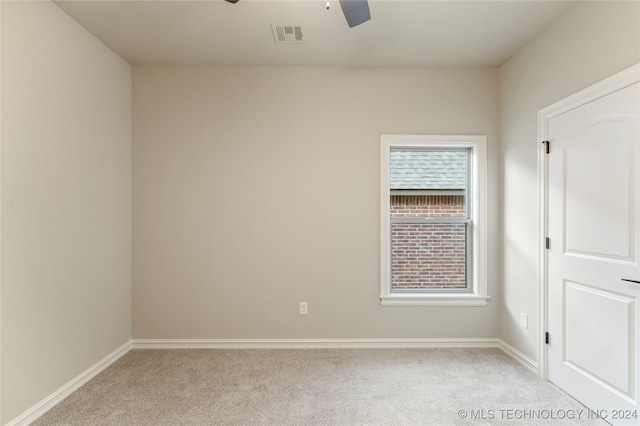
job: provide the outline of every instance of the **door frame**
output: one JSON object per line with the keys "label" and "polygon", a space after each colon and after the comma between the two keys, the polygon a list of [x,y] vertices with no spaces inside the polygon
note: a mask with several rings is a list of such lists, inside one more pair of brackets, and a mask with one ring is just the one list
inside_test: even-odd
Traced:
{"label": "door frame", "polygon": [[538,293],[537,356],[538,362],[537,371],[540,378],[548,381],[548,355],[545,340],[545,333],[548,329],[548,253],[546,249],[545,239],[548,235],[548,158],[546,152],[546,145],[542,142],[548,140],[548,121],[557,116],[636,83],[640,81],[640,64],[636,64],[582,90],[539,110],[538,115],[538,138],[539,142],[538,151],[538,245]]}

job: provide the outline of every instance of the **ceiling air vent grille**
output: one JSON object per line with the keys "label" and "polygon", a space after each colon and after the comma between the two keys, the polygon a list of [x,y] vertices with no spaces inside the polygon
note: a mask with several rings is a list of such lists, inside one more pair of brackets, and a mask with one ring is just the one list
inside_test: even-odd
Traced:
{"label": "ceiling air vent grille", "polygon": [[301,26],[272,25],[272,29],[275,42],[278,44],[303,43],[303,32]]}

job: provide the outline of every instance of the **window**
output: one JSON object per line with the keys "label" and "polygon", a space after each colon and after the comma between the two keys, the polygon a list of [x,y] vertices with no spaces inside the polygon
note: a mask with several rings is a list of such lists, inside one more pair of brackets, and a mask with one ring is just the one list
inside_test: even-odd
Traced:
{"label": "window", "polygon": [[485,185],[486,165],[486,136],[425,136],[383,135],[381,139],[381,300],[383,306],[420,305],[485,306],[487,298],[486,289]]}

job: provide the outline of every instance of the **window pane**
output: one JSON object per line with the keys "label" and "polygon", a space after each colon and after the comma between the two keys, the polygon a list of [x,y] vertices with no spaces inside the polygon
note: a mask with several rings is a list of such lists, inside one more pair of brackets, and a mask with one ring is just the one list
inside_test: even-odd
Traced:
{"label": "window pane", "polygon": [[[466,216],[467,168],[468,150],[408,150],[391,150],[389,160],[389,185],[391,197],[392,216],[452,216],[457,217]],[[404,206],[393,211],[394,207]]]}
{"label": "window pane", "polygon": [[455,289],[466,288],[466,241],[467,225],[454,223],[391,223],[391,230],[391,290],[416,289]]}

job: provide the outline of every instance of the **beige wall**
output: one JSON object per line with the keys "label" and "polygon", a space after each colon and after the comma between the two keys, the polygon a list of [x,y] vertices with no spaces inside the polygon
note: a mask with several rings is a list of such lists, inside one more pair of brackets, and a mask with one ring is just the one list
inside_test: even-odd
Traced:
{"label": "beige wall", "polygon": [[6,424],[128,341],[131,333],[131,68],[50,2],[2,2],[1,187],[1,339],[1,423]]}
{"label": "beige wall", "polygon": [[[497,69],[238,68],[213,68],[133,67],[134,148],[134,210],[133,338],[334,338],[397,337],[496,337],[498,260],[497,101]],[[381,134],[487,134],[489,141],[489,294],[493,299],[485,308],[381,307],[379,300],[379,139]],[[298,301],[309,302],[309,316],[298,316]]]}
{"label": "beige wall", "polygon": [[[640,2],[592,2],[578,4],[546,31],[501,67],[500,71],[501,211],[503,222],[501,245],[501,271],[502,291],[499,327],[499,337],[532,358],[536,360],[537,334],[537,255],[538,245],[537,230],[538,218],[537,195],[538,188],[537,165],[537,153],[540,142],[537,137],[537,114],[538,110],[640,61]],[[525,330],[519,326],[520,311],[528,313],[530,327]]]}

